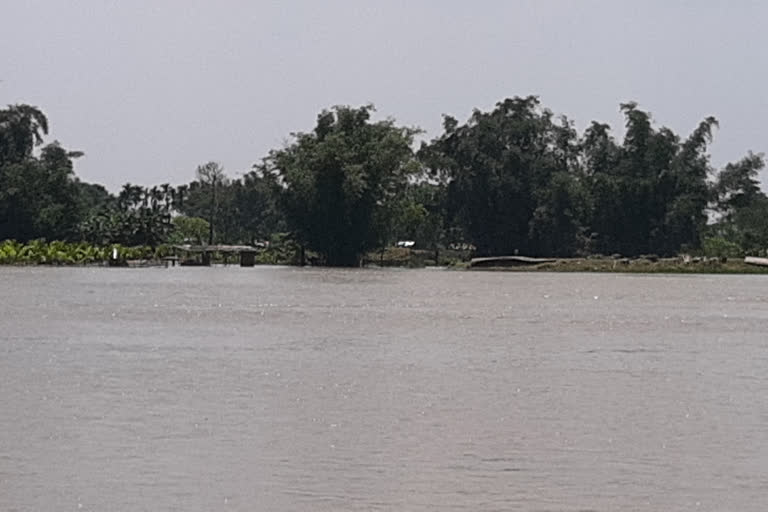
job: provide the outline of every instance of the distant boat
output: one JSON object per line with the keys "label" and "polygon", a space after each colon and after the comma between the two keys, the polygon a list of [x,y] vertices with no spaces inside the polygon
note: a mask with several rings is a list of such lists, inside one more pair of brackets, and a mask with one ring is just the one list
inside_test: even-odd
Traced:
{"label": "distant boat", "polygon": [[747,264],[762,266],[768,266],[768,258],[758,257],[746,257],[744,261]]}

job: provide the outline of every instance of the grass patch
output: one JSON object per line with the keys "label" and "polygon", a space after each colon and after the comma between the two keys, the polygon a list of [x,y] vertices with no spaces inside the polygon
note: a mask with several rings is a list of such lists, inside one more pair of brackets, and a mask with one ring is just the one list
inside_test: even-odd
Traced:
{"label": "grass patch", "polygon": [[660,274],[768,274],[768,267],[749,265],[740,260],[704,259],[697,261],[686,262],[681,258],[662,259],[655,261],[644,259],[575,258],[559,259],[555,262],[524,266],[480,268],[474,270],[508,271],[517,272],[584,272],[607,273],[637,273]]}

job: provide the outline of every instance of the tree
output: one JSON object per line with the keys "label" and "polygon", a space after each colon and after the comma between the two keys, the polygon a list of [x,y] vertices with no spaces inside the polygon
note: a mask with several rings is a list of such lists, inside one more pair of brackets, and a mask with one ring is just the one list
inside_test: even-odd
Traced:
{"label": "tree", "polygon": [[209,208],[208,218],[209,226],[209,231],[208,244],[213,244],[216,221],[216,217],[219,209],[217,194],[218,190],[226,180],[226,176],[221,165],[215,162],[209,162],[203,165],[197,167],[196,173],[197,179],[201,186],[206,192],[208,196]]}
{"label": "tree", "polygon": [[671,158],[669,168],[661,172],[657,178],[655,195],[660,203],[658,225],[651,235],[652,251],[661,254],[674,254],[684,247],[694,248],[701,246],[701,239],[707,223],[706,209],[710,198],[708,179],[712,173],[707,148],[713,137],[713,129],[718,126],[717,120],[711,116],[702,121],[690,136],[676,148],[675,155]]}
{"label": "tree", "polygon": [[58,239],[70,239],[76,236],[82,213],[79,192],[73,169],[73,159],[83,155],[79,152],[67,151],[56,141],[43,147],[38,157],[34,155],[34,149],[43,143],[43,137],[48,131],[48,120],[38,108],[27,105],[14,105],[0,111],[0,239],[8,238],[26,241],[36,238]]}
{"label": "tree", "polygon": [[415,242],[415,247],[432,250],[435,255],[435,264],[439,262],[439,251],[444,246],[446,239],[446,196],[447,190],[444,183],[438,183],[433,180],[423,178],[409,184],[399,199],[392,204],[392,229],[394,238],[386,242],[393,242],[397,240],[410,240]]}
{"label": "tree", "polygon": [[234,205],[233,210],[237,212],[237,225],[245,242],[253,243],[258,239],[265,239],[277,232],[287,229],[280,210],[280,197],[281,189],[276,176],[269,173],[265,174],[255,170],[244,175],[242,179],[233,183],[233,197]]}
{"label": "tree", "polygon": [[11,163],[18,163],[31,158],[34,147],[42,144],[43,140],[42,136],[48,134],[48,121],[45,115],[35,106],[23,105],[9,105],[7,109],[0,111],[0,166]]}
{"label": "tree", "polygon": [[762,253],[768,249],[768,197],[760,188],[758,178],[759,171],[765,167],[764,155],[750,153],[746,157],[735,163],[729,163],[718,173],[713,189],[715,211],[718,218],[711,231],[717,236],[729,242],[736,244],[748,253]]}
{"label": "tree", "polygon": [[707,179],[711,172],[707,148],[718,121],[711,117],[706,118],[683,143],[676,134],[667,128],[654,129],[650,114],[639,109],[635,102],[620,105],[626,120],[626,134],[622,145],[617,145],[609,133],[608,125],[595,123],[586,131],[582,141],[584,171],[592,199],[590,208],[592,213],[591,230],[594,235],[594,248],[597,252],[635,255],[647,253],[674,254],[682,247],[698,248],[706,222],[706,211],[709,195]]}
{"label": "tree", "polygon": [[[537,97],[504,99],[490,112],[475,111],[466,124],[461,125],[452,117],[444,117],[444,133],[420,151],[421,158],[434,175],[448,175],[449,214],[457,218],[467,236],[483,255],[511,254],[516,252],[543,253],[553,246],[545,230],[564,228],[571,232],[566,236],[574,237],[579,230],[548,218],[560,217],[571,215],[551,210],[566,202],[552,200],[547,190],[555,175],[569,176],[576,171],[577,151],[575,131],[565,117],[556,124],[550,111],[541,108]],[[558,244],[558,251],[570,252],[577,242],[569,240],[565,246]],[[560,189],[561,195],[577,189],[567,186]],[[553,240],[565,237],[564,233],[552,233]],[[581,222],[572,216],[574,222]]]}
{"label": "tree", "polygon": [[81,235],[87,241],[98,244],[108,244],[117,243],[130,246],[145,245],[153,247],[165,242],[172,231],[171,212],[174,204],[170,185],[148,188],[125,183],[115,200],[106,202],[101,209],[95,210],[80,226]]}
{"label": "tree", "polygon": [[746,157],[735,163],[729,163],[723,170],[718,173],[714,186],[715,204],[716,211],[727,218],[732,215],[738,210],[747,207],[763,194],[758,179],[759,171],[765,167],[764,154],[754,154],[750,152]]}
{"label": "tree", "polygon": [[282,149],[272,151],[256,169],[263,175],[275,174],[282,187],[282,204],[287,220],[299,243],[319,253],[325,264],[335,266],[357,266],[362,254],[376,247],[383,240],[388,221],[388,206],[405,186],[409,175],[415,171],[415,165],[411,148],[416,130],[398,126],[391,120],[372,122],[373,106],[365,106],[358,108],[338,107],[319,113],[314,132],[293,134],[293,143]]}
{"label": "tree", "polygon": [[70,240],[77,237],[77,227],[83,214],[79,197],[79,190],[74,177],[72,159],[81,153],[65,151],[56,141],[42,149],[40,159],[30,156],[19,161],[0,165],[0,239],[15,239],[21,241],[26,241],[37,238]]}
{"label": "tree", "polygon": [[244,235],[243,219],[240,210],[240,205],[237,200],[242,184],[241,179],[229,180],[220,165],[213,161],[199,167],[196,175],[197,179],[188,184],[177,187],[173,192],[174,208],[185,216],[204,218],[209,222],[209,230],[206,243],[222,243],[241,242]]}
{"label": "tree", "polygon": [[174,227],[173,240],[177,243],[187,243],[191,242],[196,244],[201,245],[209,232],[209,223],[204,219],[196,217],[177,216],[172,220]]}
{"label": "tree", "polygon": [[553,174],[547,186],[537,194],[537,206],[529,223],[529,235],[531,247],[536,247],[538,253],[550,256],[573,256],[584,251],[588,243],[585,222],[588,216],[588,192],[584,187],[581,181],[568,172],[558,172]]}

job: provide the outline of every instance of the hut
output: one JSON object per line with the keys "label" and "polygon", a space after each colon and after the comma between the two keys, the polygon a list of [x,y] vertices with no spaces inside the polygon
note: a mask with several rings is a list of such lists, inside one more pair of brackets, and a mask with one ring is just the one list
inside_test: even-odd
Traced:
{"label": "hut", "polygon": [[185,266],[210,266],[216,254],[219,254],[223,256],[225,264],[229,262],[229,258],[232,254],[239,258],[239,263],[241,267],[254,267],[256,254],[260,251],[260,247],[245,245],[225,245],[221,244],[205,245],[197,245],[185,244],[183,245],[173,245],[174,250],[182,254],[180,261],[180,265]]}

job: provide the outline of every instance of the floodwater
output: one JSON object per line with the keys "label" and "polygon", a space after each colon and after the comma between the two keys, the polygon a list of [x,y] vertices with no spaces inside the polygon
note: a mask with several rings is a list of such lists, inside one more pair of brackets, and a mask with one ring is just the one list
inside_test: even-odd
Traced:
{"label": "floodwater", "polygon": [[764,511],[768,503],[768,279],[764,276],[682,276],[494,273],[429,270],[334,270],[232,267],[153,269],[0,268],[0,510],[5,511],[555,511]]}

